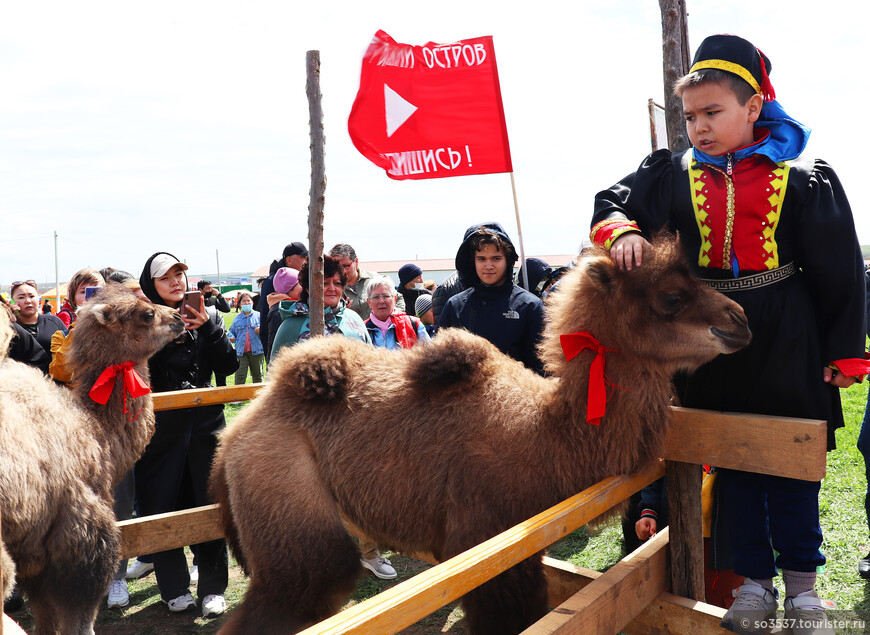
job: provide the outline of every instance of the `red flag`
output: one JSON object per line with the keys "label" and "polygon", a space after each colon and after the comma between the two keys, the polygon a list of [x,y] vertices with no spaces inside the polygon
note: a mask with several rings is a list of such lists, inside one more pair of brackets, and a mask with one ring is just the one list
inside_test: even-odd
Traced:
{"label": "red flag", "polygon": [[487,36],[445,44],[429,43],[420,47],[398,43],[380,29],[364,54],[359,91],[349,116],[348,127],[352,142],[364,156],[387,171],[389,177],[395,179],[421,179],[512,171],[510,153],[492,38]]}

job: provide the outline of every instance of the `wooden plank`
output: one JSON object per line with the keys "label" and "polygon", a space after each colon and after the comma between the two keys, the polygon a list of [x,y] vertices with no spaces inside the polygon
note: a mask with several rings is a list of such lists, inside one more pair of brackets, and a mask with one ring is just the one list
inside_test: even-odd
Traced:
{"label": "wooden plank", "polygon": [[721,628],[719,624],[726,611],[725,609],[679,596],[668,592],[663,592],[652,602],[629,624],[622,629],[628,635],[710,635],[731,633],[731,631]]}
{"label": "wooden plank", "polygon": [[548,598],[549,606],[556,607],[563,603],[583,588],[602,575],[601,573],[546,556],[544,556],[543,561],[545,574],[548,584]]}
{"label": "wooden plank", "polygon": [[235,386],[215,387],[153,393],[152,398],[155,411],[169,410],[250,400],[264,387],[264,382]]}
{"label": "wooden plank", "polygon": [[678,595],[700,601],[705,599],[703,532],[703,520],[701,496],[702,470],[699,465],[666,460],[668,515],[671,539],[670,544],[670,575],[671,591]]}
{"label": "wooden plank", "polygon": [[[663,592],[627,625],[622,628],[622,632],[628,635],[701,635],[730,632],[718,626],[726,611],[725,609],[679,596],[669,592]],[[578,567],[556,559],[544,557],[545,572],[549,585],[550,606],[558,606],[603,574],[595,571]]]}
{"label": "wooden plank", "polygon": [[222,538],[224,537],[219,521],[219,506],[215,504],[206,506],[167,513],[148,516],[119,522],[122,540],[121,548],[122,558],[130,558]]}
{"label": "wooden plank", "polygon": [[548,614],[523,633],[527,635],[540,635],[546,633],[577,633],[616,634],[666,589],[667,583],[668,528],[665,528],[639,548]]}
{"label": "wooden plank", "polygon": [[657,463],[634,475],[608,478],[559,504],[471,549],[404,582],[360,604],[350,608],[304,631],[308,635],[319,633],[393,633],[411,625],[481,584],[568,534],[664,474],[663,466]]}
{"label": "wooden plank", "polygon": [[26,635],[25,631],[11,618],[4,613],[0,613],[2,615],[2,619],[0,619],[0,635],[4,634],[9,635]]}
{"label": "wooden plank", "polygon": [[821,480],[825,475],[827,439],[827,429],[825,421],[732,413],[672,407],[672,426],[665,446],[664,459],[688,463],[713,465],[720,467],[813,481]]}

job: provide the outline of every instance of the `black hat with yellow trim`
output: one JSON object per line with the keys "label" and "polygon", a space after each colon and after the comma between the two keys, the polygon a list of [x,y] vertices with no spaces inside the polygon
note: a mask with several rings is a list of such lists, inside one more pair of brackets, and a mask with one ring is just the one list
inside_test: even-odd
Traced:
{"label": "black hat with yellow trim", "polygon": [[772,65],[768,57],[748,41],[735,35],[720,34],[707,37],[697,49],[690,72],[708,68],[721,70],[737,75],[746,81],[766,102],[775,99],[775,93],[768,74],[772,69]]}

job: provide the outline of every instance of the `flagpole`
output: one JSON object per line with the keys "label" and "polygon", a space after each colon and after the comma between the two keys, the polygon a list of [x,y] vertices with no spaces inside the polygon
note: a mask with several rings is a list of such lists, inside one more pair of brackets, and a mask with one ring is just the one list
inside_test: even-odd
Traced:
{"label": "flagpole", "polygon": [[524,252],[524,247],[522,231],[519,213],[517,195],[515,185],[514,172],[510,172],[511,185],[513,196],[518,233],[519,244],[520,248],[521,268],[523,275],[523,287],[529,292],[528,274],[526,264],[526,260]]}

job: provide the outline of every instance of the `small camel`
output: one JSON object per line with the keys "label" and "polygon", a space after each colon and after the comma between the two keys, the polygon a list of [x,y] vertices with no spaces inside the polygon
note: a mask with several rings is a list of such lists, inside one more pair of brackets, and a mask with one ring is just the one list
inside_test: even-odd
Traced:
{"label": "small camel", "polygon": [[[119,563],[120,536],[113,511],[113,488],[142,453],[154,431],[154,417],[150,394],[140,395],[146,389],[131,373],[137,373],[144,385],[149,381],[147,358],[182,332],[185,325],[176,311],[142,301],[122,285],[110,284],[79,309],[68,363],[75,373],[71,388],[57,386],[36,369],[5,358],[12,332],[5,312],[0,310],[0,515],[2,519],[2,566],[5,596],[11,589],[16,576],[21,589],[28,595],[37,633],[91,634],[98,607]],[[114,371],[118,374],[93,393],[105,406],[88,394],[100,378]]]}
{"label": "small camel", "polygon": [[[379,350],[342,337],[319,338],[283,351],[271,370],[268,385],[223,434],[211,479],[212,494],[221,505],[224,528],[236,557],[250,576],[248,593],[221,633],[292,633],[324,619],[339,609],[361,573],[358,548],[341,521],[345,516],[381,546],[406,552],[429,552],[443,561],[610,476],[634,472],[659,457],[668,430],[672,375],[679,370],[692,370],[721,353],[732,353],[749,343],[750,335],[742,308],[692,277],[676,238],[659,236],[641,268],[620,272],[603,249],[590,249],[548,298],[546,331],[540,349],[548,377],[539,376],[503,354],[485,340],[461,330],[441,331],[430,345],[399,352]],[[462,597],[467,623],[473,633],[518,633],[547,612],[546,582],[539,553]]]}

